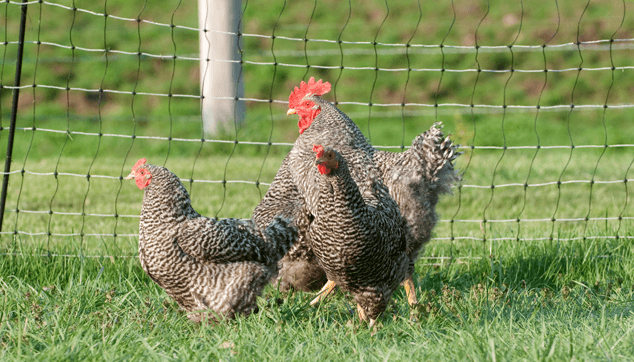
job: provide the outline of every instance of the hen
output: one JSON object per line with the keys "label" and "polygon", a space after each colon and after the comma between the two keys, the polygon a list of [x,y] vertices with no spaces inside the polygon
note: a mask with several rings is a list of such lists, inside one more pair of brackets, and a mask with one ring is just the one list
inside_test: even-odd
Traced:
{"label": "hen", "polygon": [[[272,280],[273,284],[279,285],[280,290],[287,291],[291,289],[306,291],[317,290],[323,286],[327,281],[325,272],[318,264],[314,254],[306,239],[309,226],[313,219],[312,215],[308,210],[304,201],[292,180],[289,167],[281,166],[266,194],[254,211],[252,217],[259,227],[263,227],[271,222],[275,217],[280,216],[291,219],[298,232],[298,238],[289,251],[279,263],[280,269],[279,274],[280,278]],[[282,165],[287,165],[288,160],[287,156]]]}
{"label": "hen", "polygon": [[451,186],[461,180],[454,168],[453,163],[460,153],[449,138],[444,137],[441,124],[435,123],[429,130],[418,136],[413,140],[411,148],[401,153],[388,152],[376,150],[373,155],[373,159],[381,170],[383,179],[391,196],[399,206],[401,216],[406,220],[407,226],[406,236],[407,244],[407,252],[409,259],[408,276],[403,283],[410,305],[416,304],[417,300],[412,277],[415,269],[415,263],[425,243],[431,239],[433,229],[439,219],[435,209],[441,194],[451,193]]}
{"label": "hen", "polygon": [[[290,153],[283,162],[277,175],[261,203],[252,215],[256,221],[264,214],[272,215],[282,205],[291,205],[290,200],[297,200],[309,214],[315,209],[316,185],[314,177],[310,176],[306,165],[310,165],[310,152],[312,145],[321,143],[346,145],[354,151],[351,172],[352,177],[359,186],[371,182],[366,178],[377,178],[386,185],[390,195],[396,202],[407,224],[406,239],[409,259],[408,276],[404,282],[409,304],[417,303],[412,278],[415,262],[424,243],[430,240],[432,230],[437,220],[435,209],[440,194],[450,192],[450,186],[460,179],[453,167],[453,162],[459,155],[456,145],[443,135],[440,124],[435,124],[427,131],[415,138],[410,149],[401,153],[395,153],[376,150],[367,141],[356,125],[340,110],[320,97],[330,91],[330,84],[311,78],[308,83],[303,82],[289,96],[289,114],[298,114],[300,135]],[[310,277],[318,274],[319,266],[313,258],[308,244],[303,240],[299,240],[281,262],[280,284],[304,290],[317,288],[321,281]],[[307,273],[302,273],[301,268],[307,265]],[[300,228],[299,235],[305,234],[306,230]],[[314,282],[309,289],[307,282]],[[295,211],[302,214],[300,209]]]}
{"label": "hen", "polygon": [[319,196],[308,234],[311,247],[320,265],[325,271],[329,282],[323,293],[329,293],[332,289],[328,285],[336,283],[339,287],[352,293],[355,299],[360,318],[364,320],[369,319],[372,327],[378,315],[385,310],[393,292],[406,275],[409,261],[406,253],[405,228],[397,206],[382,184],[375,183],[373,189],[362,193],[350,174],[349,165],[339,152],[331,148],[317,145],[313,149],[316,154],[315,164],[319,172],[318,181]]}
{"label": "hen", "polygon": [[177,176],[165,168],[147,164],[145,157],[135,164],[127,179],[135,179],[137,186],[144,191],[139,230],[139,258],[144,271],[185,310],[192,321],[199,322],[204,319],[215,320],[234,317],[238,314],[248,315],[256,309],[256,298],[270,279],[276,275],[278,262],[297,239],[297,231],[288,220],[280,217],[273,218],[267,228],[258,228],[252,220],[226,219],[218,221],[200,215],[192,207],[189,195]]}

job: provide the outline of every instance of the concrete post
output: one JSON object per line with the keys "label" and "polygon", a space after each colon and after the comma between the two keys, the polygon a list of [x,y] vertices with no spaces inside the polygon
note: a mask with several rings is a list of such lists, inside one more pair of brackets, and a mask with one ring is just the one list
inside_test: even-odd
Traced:
{"label": "concrete post", "polygon": [[[201,94],[205,97],[202,101],[202,115],[206,135],[213,135],[222,130],[233,131],[234,120],[239,124],[243,122],[245,108],[244,101],[235,101],[236,96],[240,98],[244,97],[244,87],[240,70],[242,65],[228,60],[240,60],[237,36],[241,13],[241,0],[199,0],[199,28],[201,29],[199,37],[200,59],[200,80]],[[219,33],[213,31],[231,32],[233,35]],[[217,97],[229,98],[231,99],[212,99]],[[204,29],[211,30],[205,33]]]}

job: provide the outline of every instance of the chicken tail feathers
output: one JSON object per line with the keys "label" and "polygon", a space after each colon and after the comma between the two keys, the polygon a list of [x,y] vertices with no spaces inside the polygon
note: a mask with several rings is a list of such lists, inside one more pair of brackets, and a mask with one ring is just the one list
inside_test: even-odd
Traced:
{"label": "chicken tail feathers", "polygon": [[460,181],[460,177],[454,169],[453,164],[454,160],[463,153],[457,151],[458,145],[453,144],[449,137],[445,137],[442,131],[442,126],[441,122],[437,122],[427,131],[421,134],[414,139],[410,151],[412,156],[419,159],[420,164],[424,165],[421,176],[431,183],[432,187],[437,188],[436,192],[439,194],[444,193],[450,193],[450,187],[456,182]]}

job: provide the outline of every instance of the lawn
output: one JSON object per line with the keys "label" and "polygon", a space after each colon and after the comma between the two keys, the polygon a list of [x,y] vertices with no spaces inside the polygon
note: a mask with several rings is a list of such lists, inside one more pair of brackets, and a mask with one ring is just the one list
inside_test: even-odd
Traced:
{"label": "lawn", "polygon": [[[74,257],[6,256],[0,259],[0,298],[1,302],[0,353],[3,360],[32,359],[67,360],[180,360],[203,359],[242,360],[483,360],[633,360],[634,356],[632,301],[634,284],[633,243],[631,239],[598,239],[593,242],[540,241],[529,243],[460,244],[461,255],[471,254],[481,259],[454,260],[439,266],[420,262],[414,279],[421,306],[409,309],[403,289],[396,292],[392,305],[373,329],[358,321],[350,296],[339,293],[315,310],[309,306],[313,293],[284,295],[269,286],[259,301],[260,313],[214,326],[192,324],[172,301],[146,276],[135,258],[84,258]],[[449,254],[449,246],[432,241],[425,254]],[[27,246],[21,252],[40,252]]]}
{"label": "lawn", "polygon": [[[465,188],[466,184],[481,185],[491,181],[492,167],[500,158],[500,152],[477,152],[459,157],[458,167],[464,171],[463,187],[441,201],[439,211],[443,220],[512,219],[507,223],[454,222],[453,235],[448,222],[441,222],[417,266],[415,284],[421,305],[409,309],[403,289],[396,292],[394,302],[372,331],[357,319],[350,296],[339,293],[315,310],[308,305],[314,293],[281,294],[269,285],[259,302],[259,314],[214,326],[193,325],[172,300],[145,275],[136,257],[136,236],[108,236],[112,234],[136,234],[142,194],[130,180],[91,178],[89,187],[85,177],[59,175],[59,188],[53,178],[25,173],[20,204],[22,209],[51,209],[61,212],[83,209],[88,214],[113,214],[114,210],[130,217],[85,216],[18,213],[17,229],[51,233],[70,231],[107,236],[90,236],[2,235],[4,255],[0,258],[1,326],[2,359],[139,359],[316,360],[424,360],[541,360],[634,359],[632,306],[634,295],[634,231],[631,220],[549,221],[513,221],[518,214],[524,219],[545,218],[601,217],[633,213],[624,184],[594,184],[591,210],[588,214],[590,184],[563,184],[556,214],[554,206],[559,194],[557,185],[496,188],[491,198],[491,189]],[[193,206],[206,215],[220,213],[227,216],[248,217],[267,186],[227,182],[225,195],[222,184],[193,182]],[[226,180],[271,180],[282,158],[272,155],[261,169],[263,159],[237,154],[228,161],[242,167],[227,167]],[[570,150],[540,150],[529,184],[556,180]],[[495,184],[523,183],[534,149],[529,152],[508,151],[500,163],[510,163],[496,175]],[[568,165],[563,180],[590,179],[601,151],[578,149],[579,155]],[[227,158],[219,156],[199,160],[193,178],[205,180],[222,179]],[[611,149],[604,154],[594,177],[598,181],[614,178],[614,169],[624,169],[630,161]],[[123,160],[102,158],[93,165],[92,174],[119,176]],[[174,156],[165,164],[182,178],[189,179],[193,160]],[[63,172],[83,174],[93,159],[77,157],[66,163]],[[12,177],[10,206],[15,204],[21,177]],[[38,160],[41,172],[51,171],[56,158]],[[15,211],[5,221],[10,231],[15,227]],[[122,171],[126,173],[136,157],[127,161]]]}

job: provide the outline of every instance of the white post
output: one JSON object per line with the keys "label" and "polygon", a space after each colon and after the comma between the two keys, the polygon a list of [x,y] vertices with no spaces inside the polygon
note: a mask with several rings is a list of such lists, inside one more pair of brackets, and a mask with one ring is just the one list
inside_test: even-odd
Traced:
{"label": "white post", "polygon": [[[244,92],[243,81],[240,72],[241,64],[227,61],[232,60],[240,60],[237,36],[241,13],[241,0],[198,0],[199,28],[201,29],[199,37],[200,59],[200,80],[201,94],[205,97],[202,101],[202,115],[206,135],[212,135],[222,130],[232,131],[234,119],[238,124],[243,121],[245,108],[244,101],[235,101],[235,97],[243,98]],[[217,31],[233,33],[234,35],[218,33]],[[216,97],[232,98],[230,99],[212,99]]]}

